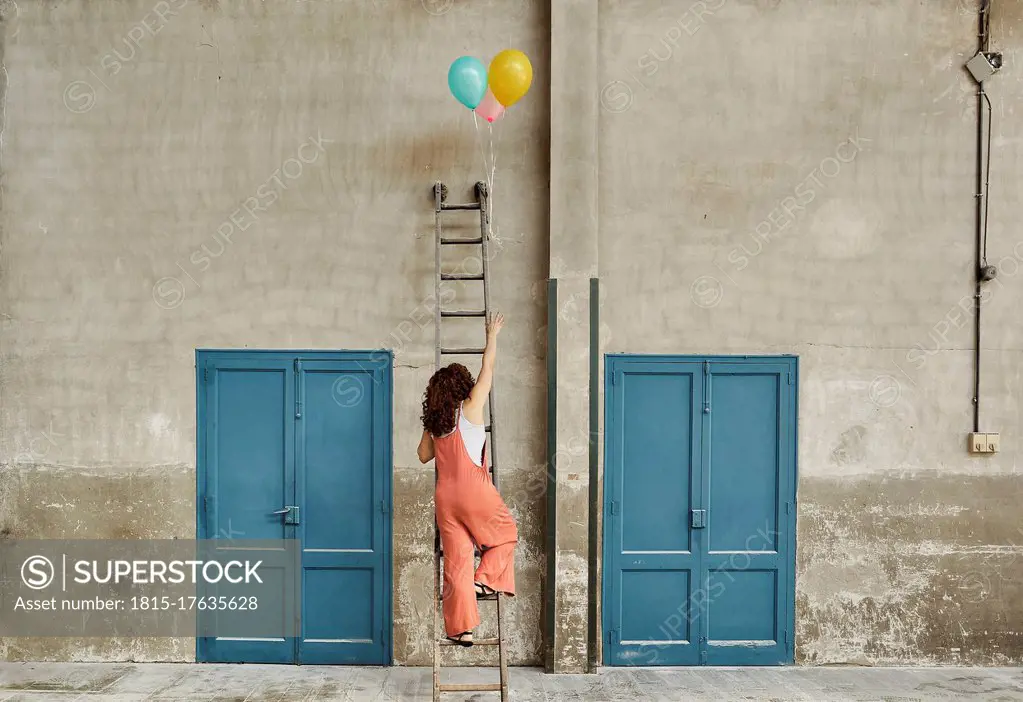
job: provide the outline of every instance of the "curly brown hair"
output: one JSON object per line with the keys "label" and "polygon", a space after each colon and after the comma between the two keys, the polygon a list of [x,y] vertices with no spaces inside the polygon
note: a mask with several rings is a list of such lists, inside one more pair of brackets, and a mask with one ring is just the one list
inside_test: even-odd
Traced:
{"label": "curly brown hair", "polygon": [[425,391],[422,406],[423,413],[421,419],[426,430],[435,437],[445,436],[455,428],[456,414],[459,404],[468,398],[475,382],[467,368],[463,364],[453,363],[436,371],[431,378]]}

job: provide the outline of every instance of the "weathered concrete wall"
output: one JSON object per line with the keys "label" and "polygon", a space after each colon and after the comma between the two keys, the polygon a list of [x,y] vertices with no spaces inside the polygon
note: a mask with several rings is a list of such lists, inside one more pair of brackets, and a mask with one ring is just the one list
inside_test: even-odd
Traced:
{"label": "weathered concrete wall", "polygon": [[992,49],[1006,54],[1004,71],[987,82],[995,113],[988,258],[1002,269],[983,312],[981,430],[1002,432],[1001,454],[980,458],[966,455],[966,433],[972,429],[972,288],[976,102],[972,81],[960,68],[976,49],[976,2],[715,0],[681,3],[601,2],[600,261],[608,353],[798,353],[801,364],[797,573],[797,661],[809,663],[1003,663],[1023,657],[1022,543],[1017,506],[1023,489],[1019,473],[1023,358],[1018,312],[1023,301],[1023,241],[1018,231],[1023,165],[1023,77],[1016,58],[1023,46],[1023,4],[994,1]]}
{"label": "weathered concrete wall", "polygon": [[[444,75],[453,57],[519,46],[534,59],[534,89],[496,129],[494,301],[510,315],[500,370],[502,487],[520,523],[520,595],[510,606],[513,663],[540,663],[542,565],[544,285],[549,265],[571,271],[580,264],[548,250],[549,15],[528,0],[353,0],[345,1],[0,2],[4,94],[0,138],[0,533],[20,537],[188,537],[194,533],[194,347],[395,349],[395,659],[402,664],[430,662],[431,472],[415,460],[420,394],[432,366],[432,180],[443,179],[461,200],[484,169],[471,117],[446,94]],[[1023,23],[1021,5],[995,0],[993,48],[1004,52],[1007,66],[987,84],[996,111],[989,258],[1001,268],[984,311],[982,428],[1002,432],[1001,454],[971,459],[963,448],[970,425],[975,105],[971,81],[959,68],[975,49],[973,0],[866,2],[771,0],[604,0],[599,3],[598,243],[603,352],[797,353],[801,360],[796,654],[799,662],[996,663],[1019,659],[1020,583],[1017,456],[1023,369],[1017,311],[1023,298],[1023,240],[1018,236],[1022,82],[1015,67]],[[0,641],[0,658],[188,660],[191,641]],[[584,659],[586,631],[577,617],[563,623],[554,653],[570,667]],[[577,285],[558,305],[566,328],[584,329],[588,291]],[[561,435],[558,451],[582,468],[586,436]],[[593,176],[575,162],[555,194],[566,197]],[[561,550],[582,553],[579,530],[570,523]]]}
{"label": "weathered concrete wall", "polygon": [[[520,524],[519,595],[510,606],[511,662],[539,663],[542,547],[543,403],[543,285],[547,273],[547,20],[540,5],[522,0],[408,0],[335,2],[140,0],[107,2],[22,0],[0,4],[6,86],[2,147],[2,237],[0,241],[0,433],[0,531],[13,537],[161,538],[194,536],[195,348],[395,349],[395,661],[422,665],[430,661],[433,469],[415,458],[421,394],[433,365],[433,233],[432,182],[443,179],[455,200],[468,199],[485,170],[472,117],[446,92],[447,65],[464,52],[488,59],[507,45],[525,50],[537,68],[533,91],[494,129],[496,158],[493,278],[494,302],[508,314],[500,367],[502,488]],[[0,659],[189,660],[191,641],[89,641],[0,641]],[[479,227],[478,216],[452,215],[466,233]]]}

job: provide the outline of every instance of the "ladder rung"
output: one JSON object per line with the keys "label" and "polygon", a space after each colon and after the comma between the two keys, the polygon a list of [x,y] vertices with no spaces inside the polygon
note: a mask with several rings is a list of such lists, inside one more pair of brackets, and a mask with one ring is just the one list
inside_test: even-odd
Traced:
{"label": "ladder rung", "polygon": [[[473,555],[475,559],[481,556],[481,552],[477,549],[474,549]],[[437,549],[437,555],[443,559],[443,549]],[[442,601],[444,597],[440,597],[438,601]]]}
{"label": "ladder rung", "polygon": [[483,348],[441,348],[441,354],[448,355],[476,355],[483,354],[485,349]]}
{"label": "ladder rung", "polygon": [[477,202],[473,203],[461,203],[451,204],[441,203],[441,211],[456,210],[479,210],[481,205]]}
{"label": "ladder rung", "polygon": [[449,280],[453,281],[458,280],[484,280],[484,276],[481,274],[457,274],[441,273],[441,280]]}
{"label": "ladder rung", "polygon": [[[491,594],[489,595],[476,597],[476,601],[479,603],[486,602],[495,602],[498,600],[498,596],[495,594]],[[442,595],[437,601],[439,603],[443,603],[444,599]],[[475,552],[475,557],[479,557],[479,553]],[[441,552],[440,557],[444,557]]]}
{"label": "ladder rung", "polygon": [[[483,639],[474,639],[473,644],[476,646],[493,646],[500,645],[500,638],[485,638]],[[456,642],[444,639],[438,643],[442,646],[456,646],[461,645]]]}
{"label": "ladder rung", "polygon": [[484,310],[447,310],[449,311],[441,310],[441,317],[484,317],[487,312]]}
{"label": "ladder rung", "polygon": [[441,237],[441,245],[461,245],[482,244],[483,240],[482,237],[476,238],[447,238]]}
{"label": "ladder rung", "polygon": [[499,683],[494,683],[490,684],[438,684],[438,690],[442,692],[469,691],[501,691],[503,686]]}

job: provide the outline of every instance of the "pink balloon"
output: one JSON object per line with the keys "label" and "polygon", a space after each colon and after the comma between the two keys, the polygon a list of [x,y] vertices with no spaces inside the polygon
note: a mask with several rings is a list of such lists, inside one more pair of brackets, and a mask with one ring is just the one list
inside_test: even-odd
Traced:
{"label": "pink balloon", "polygon": [[499,103],[489,88],[488,88],[485,96],[475,109],[475,113],[489,122],[492,123],[499,119],[505,111],[505,107]]}

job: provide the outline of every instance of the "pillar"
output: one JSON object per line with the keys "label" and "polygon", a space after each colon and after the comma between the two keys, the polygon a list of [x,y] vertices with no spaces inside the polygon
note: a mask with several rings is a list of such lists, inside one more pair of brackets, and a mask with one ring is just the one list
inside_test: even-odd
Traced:
{"label": "pillar", "polygon": [[548,480],[545,669],[553,673],[587,673],[590,645],[591,593],[591,516],[591,347],[591,280],[597,278],[598,135],[598,2],[594,0],[556,0],[551,3],[550,228],[550,268],[548,324]]}

